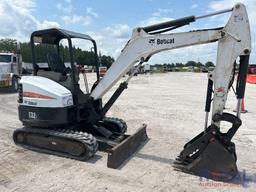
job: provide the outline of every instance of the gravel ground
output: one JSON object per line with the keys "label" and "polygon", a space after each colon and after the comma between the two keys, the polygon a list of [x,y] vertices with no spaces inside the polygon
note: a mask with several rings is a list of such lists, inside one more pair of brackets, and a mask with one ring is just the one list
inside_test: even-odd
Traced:
{"label": "gravel ground", "polygon": [[[206,74],[194,73],[168,73],[164,74],[143,75],[134,77],[129,85],[129,89],[125,91],[109,112],[108,116],[118,117],[127,121],[129,133],[133,133],[143,122],[148,125],[148,135],[150,139],[142,149],[138,152],[123,166],[117,170],[106,168],[107,154],[100,152],[88,162],[82,162],[34,152],[15,146],[12,140],[12,134],[15,129],[22,126],[18,119],[17,110],[17,94],[0,93],[0,188],[0,192],[19,191],[43,191],[48,192],[63,191],[88,191],[92,192],[111,191],[160,191],[164,192],[169,191],[255,191],[256,183],[256,132],[255,127],[256,109],[255,105],[256,97],[256,85],[247,84],[247,89],[245,102],[248,113],[242,115],[243,124],[233,140],[236,144],[238,160],[237,164],[241,174],[240,185],[236,184],[208,181],[192,175],[174,171],[171,164],[181,150],[183,145],[203,130],[204,120],[204,106],[207,83]],[[225,111],[232,112],[236,105],[235,95],[231,91]],[[105,96],[109,98],[111,92]]]}

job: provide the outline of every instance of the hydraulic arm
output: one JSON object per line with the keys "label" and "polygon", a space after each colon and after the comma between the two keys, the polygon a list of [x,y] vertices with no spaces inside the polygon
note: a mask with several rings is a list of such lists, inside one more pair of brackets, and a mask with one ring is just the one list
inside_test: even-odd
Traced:
{"label": "hydraulic arm", "polygon": [[[237,4],[234,8],[215,13],[218,14],[233,11],[226,25],[223,27],[215,29],[206,29],[179,33],[161,34],[163,33],[150,34],[150,32],[171,27],[182,26],[198,19],[204,18],[205,16],[196,17],[192,16],[181,19],[142,28],[137,28],[133,30],[132,38],[128,42],[119,56],[109,69],[106,74],[93,91],[91,95],[95,100],[103,97],[104,94],[129,70],[137,63],[146,61],[153,55],[159,52],[169,50],[200,44],[205,44],[218,41],[217,60],[215,70],[211,78],[214,83],[215,91],[213,102],[213,114],[219,113],[221,114],[224,108],[226,100],[230,81],[232,77],[232,72],[234,68],[234,63],[239,56],[249,56],[251,49],[251,43],[249,22],[245,6],[242,4]],[[215,14],[210,14],[206,16],[211,16]]]}
{"label": "hydraulic arm", "polygon": [[[205,130],[185,145],[177,160],[175,167],[180,170],[220,180],[230,179],[233,178],[237,171],[236,163],[235,145],[230,141],[241,125],[240,114],[240,110],[241,100],[244,96],[246,75],[251,49],[251,42],[249,22],[245,6],[242,4],[236,4],[233,8],[198,17],[193,16],[187,17],[150,26],[135,28],[131,38],[125,46],[120,55],[112,65],[103,78],[92,92],[91,95],[95,100],[102,98],[107,91],[129,70],[137,63],[141,64],[145,61],[148,61],[151,56],[159,52],[169,50],[200,44],[205,44],[214,42],[218,42],[217,57],[215,71],[209,73],[208,86],[205,109],[206,113],[205,124]],[[203,18],[227,12],[232,12],[228,21],[224,27],[191,31],[179,33],[164,33]],[[228,92],[234,80],[235,64],[238,57],[240,57],[240,66],[238,75],[237,90],[236,92],[238,101],[237,116],[223,112],[227,98]],[[102,110],[103,116],[127,86],[131,76],[126,81],[122,83]],[[233,125],[226,134],[220,131],[220,121],[225,121],[229,122]],[[210,125],[208,128],[208,117],[212,106],[212,116]]]}

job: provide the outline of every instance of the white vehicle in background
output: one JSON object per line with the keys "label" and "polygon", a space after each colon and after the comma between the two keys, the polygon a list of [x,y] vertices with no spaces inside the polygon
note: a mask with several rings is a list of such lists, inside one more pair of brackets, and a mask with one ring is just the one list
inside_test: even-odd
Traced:
{"label": "white vehicle in background", "polygon": [[20,54],[17,54],[9,52],[4,52],[6,53],[0,53],[0,89],[5,88],[11,88],[12,91],[17,91],[18,89],[18,84],[20,77],[21,72],[22,74],[22,66],[21,68],[22,60]]}
{"label": "white vehicle in background", "polygon": [[147,73],[151,71],[151,69],[150,64],[145,64],[143,65],[144,73]]}

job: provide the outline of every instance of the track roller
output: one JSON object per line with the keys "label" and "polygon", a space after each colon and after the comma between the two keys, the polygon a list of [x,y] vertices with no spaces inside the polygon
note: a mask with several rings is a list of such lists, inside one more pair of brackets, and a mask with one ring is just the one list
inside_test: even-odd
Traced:
{"label": "track roller", "polygon": [[89,134],[85,132],[80,132],[73,130],[57,129],[53,130],[33,128],[23,128],[15,130],[13,137],[15,144],[19,145],[25,148],[39,152],[56,155],[83,161],[87,160],[93,156],[96,152],[98,148],[98,144],[96,138]]}

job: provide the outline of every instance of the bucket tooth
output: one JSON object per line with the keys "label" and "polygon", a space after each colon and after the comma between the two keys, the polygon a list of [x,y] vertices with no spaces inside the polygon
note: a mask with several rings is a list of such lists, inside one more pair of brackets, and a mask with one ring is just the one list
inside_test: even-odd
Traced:
{"label": "bucket tooth", "polygon": [[174,163],[173,167],[176,169],[183,170],[185,167],[185,165],[181,163]]}
{"label": "bucket tooth", "polygon": [[189,162],[177,160],[173,162],[175,163],[173,164],[178,165],[187,165],[188,163]]}

